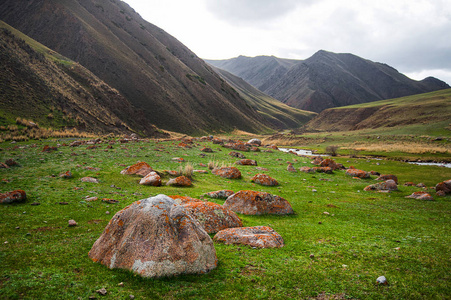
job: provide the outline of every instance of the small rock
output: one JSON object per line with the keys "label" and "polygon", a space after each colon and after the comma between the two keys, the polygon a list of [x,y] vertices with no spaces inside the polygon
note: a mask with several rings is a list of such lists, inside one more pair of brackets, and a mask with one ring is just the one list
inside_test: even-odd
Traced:
{"label": "small rock", "polygon": [[310,254],[309,257],[313,259],[315,257],[314,254]]}
{"label": "small rock", "polygon": [[104,296],[107,294],[107,290],[104,288],[97,290],[96,292],[101,295]]}
{"label": "small rock", "polygon": [[71,227],[77,226],[77,222],[76,221],[71,219],[71,220],[68,221],[68,226]]}
{"label": "small rock", "polygon": [[387,285],[388,284],[387,279],[386,280],[385,276],[381,276],[379,277],[378,277],[376,281],[378,283],[376,284],[380,284]]}

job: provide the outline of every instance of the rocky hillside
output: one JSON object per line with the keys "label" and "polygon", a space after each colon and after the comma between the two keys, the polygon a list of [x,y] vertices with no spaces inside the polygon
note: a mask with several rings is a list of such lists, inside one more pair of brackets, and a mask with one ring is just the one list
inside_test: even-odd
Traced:
{"label": "rocky hillside", "polygon": [[370,61],[351,54],[339,54],[320,50],[307,60],[289,60],[272,57],[257,57],[251,58],[242,56],[228,60],[217,61],[209,60],[208,62],[216,67],[224,69],[242,78],[263,92],[291,106],[306,110],[318,112],[328,108],[368,102],[428,92],[448,88],[447,84],[435,78],[429,77],[421,81],[417,81],[410,79],[393,68],[385,64]]}
{"label": "rocky hillside", "polygon": [[[413,125],[418,126],[428,126],[447,135],[450,135],[451,125],[451,89],[446,89],[438,91],[392,99],[378,101],[374,102],[324,110],[320,114],[305,125],[302,130],[309,131],[345,131],[365,129],[384,128]],[[430,124],[437,124],[437,126],[430,126]]]}
{"label": "rocky hillside", "polygon": [[14,122],[18,116],[36,122],[42,126],[59,129],[76,128],[82,131],[97,133],[129,133],[134,132],[149,136],[165,136],[146,119],[142,112],[136,110],[119,92],[108,85],[79,64],[66,58],[25,36],[0,20],[0,123],[5,125]]}
{"label": "rocky hillside", "polygon": [[[254,132],[268,129],[264,119],[254,110],[202,60],[177,40],[161,29],[147,22],[124,2],[116,0],[32,0],[28,1],[4,0],[0,8],[0,19],[11,25],[39,42],[85,67],[102,80],[117,90],[136,108],[143,112],[143,117],[150,123],[164,129],[192,134],[217,131],[229,131],[235,128],[247,131]],[[129,115],[129,120],[133,119],[135,115]]]}
{"label": "rocky hillside", "polygon": [[300,127],[316,116],[316,113],[302,110],[291,107],[275,99],[260,91],[242,79],[222,69],[213,67],[214,70],[236,90],[237,90],[241,97],[269,123],[275,128],[281,130],[283,129],[296,128]]}

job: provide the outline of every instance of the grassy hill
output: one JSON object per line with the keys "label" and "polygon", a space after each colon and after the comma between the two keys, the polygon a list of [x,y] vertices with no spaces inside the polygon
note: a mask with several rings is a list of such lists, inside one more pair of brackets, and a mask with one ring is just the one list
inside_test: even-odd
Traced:
{"label": "grassy hill", "polygon": [[431,134],[442,135],[450,135],[451,105],[451,88],[439,91],[398,98],[355,105],[325,110],[305,125],[304,129],[307,131],[349,131],[366,129],[387,128],[394,130],[402,130],[420,133],[427,132]]}

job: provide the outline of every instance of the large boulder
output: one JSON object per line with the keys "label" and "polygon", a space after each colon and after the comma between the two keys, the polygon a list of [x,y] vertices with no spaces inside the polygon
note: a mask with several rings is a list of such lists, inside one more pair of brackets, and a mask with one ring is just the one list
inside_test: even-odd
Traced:
{"label": "large boulder", "polygon": [[140,180],[139,184],[143,185],[154,186],[161,186],[161,178],[156,172],[152,171],[149,173],[144,177]]}
{"label": "large boulder", "polygon": [[342,164],[336,162],[332,159],[329,159],[329,158],[321,161],[319,165],[321,166],[319,167],[328,167],[332,169],[333,170],[343,169],[344,168]]}
{"label": "large boulder", "polygon": [[277,215],[294,214],[293,210],[289,202],[280,196],[274,195],[264,192],[253,191],[247,190],[243,190],[238,192],[227,198],[223,206],[230,209],[235,212],[248,215],[277,214]]}
{"label": "large boulder", "polygon": [[252,138],[254,139],[250,139],[247,143],[252,145],[261,146],[262,144],[261,140],[256,138]]}
{"label": "large boulder", "polygon": [[257,174],[251,178],[251,182],[253,182],[257,183],[261,185],[268,186],[275,186],[279,185],[278,181],[268,175],[264,174]]}
{"label": "large boulder", "polygon": [[208,233],[215,233],[219,231],[227,228],[236,227],[241,227],[243,226],[242,222],[238,216],[234,212],[227,208],[221,205],[211,202],[190,202],[183,205],[191,215],[194,216]]}
{"label": "large boulder", "polygon": [[192,202],[202,202],[199,199],[187,196],[175,195],[169,195],[168,197],[172,198],[178,204],[184,204]]}
{"label": "large boulder", "polygon": [[14,191],[3,193],[0,194],[0,204],[6,204],[13,203],[17,203],[26,201],[27,197],[26,196],[26,192],[22,190],[14,190]]}
{"label": "large boulder", "polygon": [[424,191],[417,191],[408,196],[405,197],[408,198],[409,198],[421,200],[432,201],[434,200],[432,196],[428,193]]}
{"label": "large boulder", "polygon": [[304,166],[300,168],[300,171],[306,173],[315,173],[316,171],[314,169],[307,166]]}
{"label": "large boulder", "polygon": [[213,241],[197,220],[192,217],[183,206],[178,204],[172,199],[165,195],[160,195],[134,202],[114,215],[102,234],[89,252],[89,256],[94,262],[98,262],[112,269],[115,268],[126,269],[145,277],[162,277],[183,274],[193,274],[209,272],[217,266],[217,259]]}
{"label": "large boulder", "polygon": [[255,226],[257,227],[252,227],[230,228],[219,231],[214,237],[214,240],[228,244],[239,244],[248,245],[252,247],[261,248],[279,248],[284,246],[284,241],[281,235],[279,234],[271,228],[266,226]]}
{"label": "large boulder", "polygon": [[451,179],[444,181],[437,184],[435,188],[436,192],[438,192],[442,191],[441,195],[442,193],[447,194],[451,193]]}
{"label": "large boulder", "polygon": [[145,162],[139,162],[135,164],[127,167],[120,172],[121,174],[126,175],[134,175],[134,174],[144,177],[151,172],[154,171],[150,166],[150,165]]}
{"label": "large boulder", "polygon": [[223,167],[219,168],[216,168],[212,170],[212,173],[215,175],[220,176],[224,178],[231,179],[237,179],[241,178],[241,172],[235,167]]}

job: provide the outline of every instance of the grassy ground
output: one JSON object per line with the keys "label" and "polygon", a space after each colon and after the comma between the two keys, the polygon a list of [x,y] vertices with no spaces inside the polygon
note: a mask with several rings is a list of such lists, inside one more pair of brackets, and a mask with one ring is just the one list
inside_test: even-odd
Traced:
{"label": "grassy ground", "polygon": [[[13,157],[21,166],[0,170],[0,192],[24,189],[29,197],[26,203],[0,206],[0,299],[86,299],[91,296],[108,299],[127,299],[131,294],[137,299],[170,299],[175,298],[212,299],[216,298],[239,299],[444,299],[450,296],[451,242],[451,196],[435,197],[435,201],[422,202],[404,197],[421,188],[402,186],[406,181],[421,182],[430,187],[443,180],[451,179],[451,169],[412,165],[401,162],[371,159],[337,158],[344,165],[398,175],[400,191],[388,194],[362,191],[366,185],[375,183],[375,179],[357,180],[346,176],[344,170],[328,175],[286,172],[287,160],[296,167],[311,166],[310,159],[276,151],[244,154],[269,170],[264,172],[281,182],[280,187],[264,187],[250,183],[250,178],[261,171],[251,166],[238,166],[244,177],[238,180],[227,180],[211,174],[194,174],[194,187],[186,188],[140,186],[138,177],[120,175],[123,166],[146,160],[155,170],[177,170],[182,164],[172,161],[173,157],[182,157],[196,169],[208,169],[198,164],[213,161],[232,164],[237,160],[227,155],[231,150],[206,142],[200,142],[190,149],[177,147],[178,141],[145,141],[123,144],[116,143],[109,151],[103,143],[98,149],[89,150],[86,145],[74,148],[61,145],[54,153],[41,152],[44,145],[56,146],[72,140],[46,140],[33,147],[32,142],[0,143],[0,162]],[[290,202],[295,212],[292,216],[240,216],[245,226],[267,225],[273,227],[285,240],[285,247],[278,249],[253,249],[249,247],[215,244],[219,266],[208,274],[159,279],[145,279],[123,270],[111,269],[91,261],[87,254],[114,214],[134,201],[162,193],[169,195],[177,194],[200,198],[202,194],[220,189],[242,190],[247,189],[264,191],[282,196]],[[118,204],[108,204],[101,201],[85,202],[86,195],[119,200]],[[93,176],[100,180],[99,184],[81,182],[80,177]],[[377,286],[376,278],[383,275],[388,279],[389,286]],[[201,158],[200,148],[210,146],[215,152]],[[61,179],[58,174],[69,169],[73,174],[73,179]],[[104,287],[109,293],[103,297],[94,292]],[[69,219],[75,219],[79,226],[68,228]]]}

